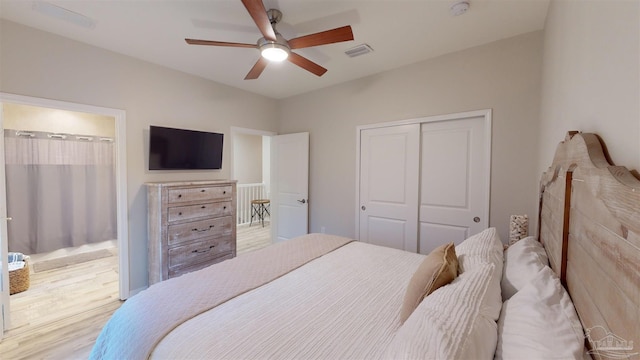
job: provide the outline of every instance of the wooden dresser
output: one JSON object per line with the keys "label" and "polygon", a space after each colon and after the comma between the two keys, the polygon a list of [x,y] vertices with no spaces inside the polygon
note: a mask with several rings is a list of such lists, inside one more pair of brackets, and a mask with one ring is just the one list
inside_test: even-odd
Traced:
{"label": "wooden dresser", "polygon": [[236,181],[214,181],[168,182],[147,183],[148,215],[148,259],[149,285],[235,257],[236,253]]}

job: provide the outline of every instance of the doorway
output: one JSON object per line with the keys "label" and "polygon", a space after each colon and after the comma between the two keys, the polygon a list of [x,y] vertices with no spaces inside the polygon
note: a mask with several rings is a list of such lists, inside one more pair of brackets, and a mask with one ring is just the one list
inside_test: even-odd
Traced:
{"label": "doorway", "polygon": [[265,247],[272,243],[271,228],[271,188],[270,184],[271,156],[271,137],[275,133],[256,130],[232,127],[231,134],[232,159],[231,178],[237,181],[237,208],[236,225],[237,231],[236,238],[238,255]]}
{"label": "doorway", "polygon": [[[123,300],[129,296],[128,265],[128,248],[126,200],[126,154],[125,111],[119,110],[29,97],[0,93],[0,103],[3,107],[15,105],[29,107],[49,109],[51,111],[63,111],[89,114],[111,118],[114,135],[113,139],[115,147],[113,157],[115,158],[114,185],[115,195],[113,199],[116,205],[115,218],[116,222],[115,237],[113,243],[117,244],[117,285],[116,289],[117,297]],[[4,330],[9,329],[10,307],[8,272],[3,263],[2,300],[2,320]],[[2,238],[0,238],[2,258],[6,258],[9,249],[6,228],[7,224],[6,220],[0,222]],[[87,256],[83,254],[85,249],[68,250],[75,257],[74,261]],[[6,199],[4,185],[1,189],[3,193],[1,208],[6,212]],[[2,116],[3,110],[0,114],[0,128],[4,131],[6,119]],[[99,250],[104,250],[110,246],[108,241],[97,246]],[[0,154],[4,166],[5,150],[3,145]],[[5,169],[3,165],[0,174],[5,179]],[[55,131],[56,125],[53,130],[48,133],[63,133],[59,130]],[[67,250],[56,250],[58,254],[67,252]],[[52,254],[47,254],[52,259],[58,256]],[[33,136],[42,135],[33,133]],[[77,247],[82,249],[84,245]]]}

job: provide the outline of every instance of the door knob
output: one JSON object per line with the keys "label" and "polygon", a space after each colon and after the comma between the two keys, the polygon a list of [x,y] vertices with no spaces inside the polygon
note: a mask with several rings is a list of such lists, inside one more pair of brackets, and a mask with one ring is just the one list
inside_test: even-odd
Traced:
{"label": "door knob", "polygon": [[299,203],[304,204],[306,203],[306,199],[301,199],[303,200],[297,200]]}
{"label": "door knob", "polygon": [[364,212],[366,209],[366,208],[363,204],[363,206],[361,206],[361,208]]}
{"label": "door knob", "polygon": [[480,222],[480,218],[478,217],[474,217],[473,220],[475,223],[479,223]]}
{"label": "door knob", "polygon": [[5,218],[4,219],[4,220],[9,221],[13,220],[12,219],[12,217],[7,217]]}

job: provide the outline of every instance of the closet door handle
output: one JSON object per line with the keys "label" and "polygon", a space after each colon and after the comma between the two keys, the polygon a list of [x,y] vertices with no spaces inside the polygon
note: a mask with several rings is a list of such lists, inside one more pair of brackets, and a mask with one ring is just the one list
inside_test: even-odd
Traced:
{"label": "closet door handle", "polygon": [[12,217],[5,217],[7,218],[2,218],[7,221],[11,221],[12,219]]}

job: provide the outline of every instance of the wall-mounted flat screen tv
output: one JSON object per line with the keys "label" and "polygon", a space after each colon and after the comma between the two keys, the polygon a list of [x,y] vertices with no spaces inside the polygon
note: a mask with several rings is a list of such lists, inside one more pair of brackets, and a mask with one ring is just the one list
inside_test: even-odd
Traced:
{"label": "wall-mounted flat screen tv", "polygon": [[150,126],[149,159],[149,170],[200,170],[221,169],[222,164],[223,142],[223,134],[217,133],[171,128],[155,126]]}

